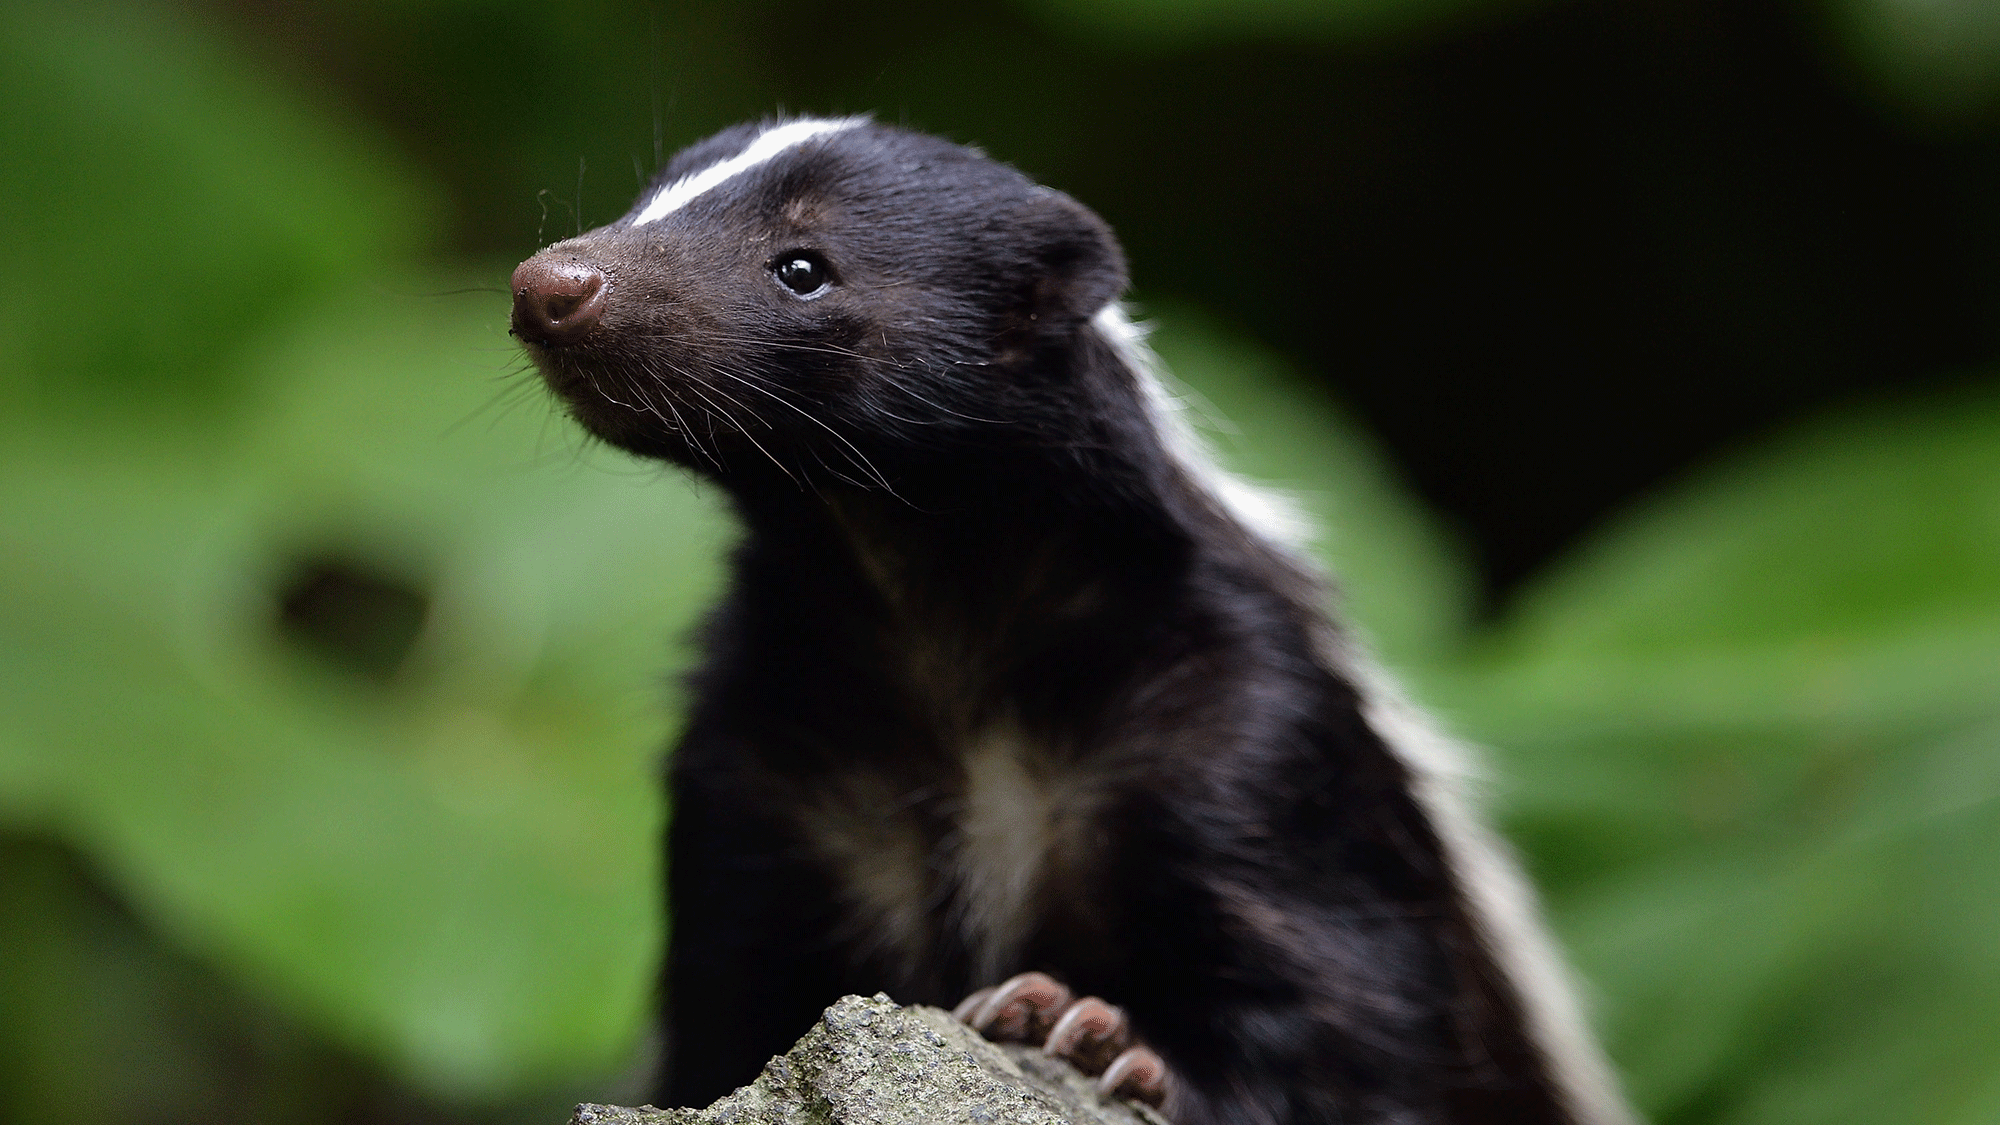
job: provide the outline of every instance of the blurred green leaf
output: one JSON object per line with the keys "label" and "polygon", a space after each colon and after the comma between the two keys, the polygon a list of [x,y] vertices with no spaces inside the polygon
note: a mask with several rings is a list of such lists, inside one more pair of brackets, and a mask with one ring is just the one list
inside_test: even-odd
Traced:
{"label": "blurred green leaf", "polygon": [[331,284],[382,267],[415,243],[429,201],[415,172],[390,159],[359,125],[305,99],[293,88],[168,4],[7,5],[0,42],[0,201],[0,273],[11,280],[0,318],[0,379],[15,403],[72,401],[85,413],[125,410],[152,414],[173,401],[198,410],[233,398],[231,351],[267,321]]}
{"label": "blurred green leaf", "polygon": [[[73,1119],[103,1122],[287,1121],[310,1125],[413,1119],[416,1114],[383,1112],[404,1105],[443,1125],[459,1119],[431,1105],[420,1105],[368,1062],[315,1041],[228,980],[149,935],[71,851],[45,841],[20,838],[0,828],[0,1009],[0,1120],[19,1122]],[[556,1120],[561,1108],[549,1105],[540,1120]]]}
{"label": "blurred green leaf", "polygon": [[1500,752],[1507,820],[1538,862],[1580,959],[1607,996],[1606,1027],[1642,1101],[1661,1120],[1787,1122],[1974,1120],[1992,1104],[1992,1088],[1975,1076],[2000,1072],[2000,884],[2000,402],[2000,388],[1986,388],[1823,419],[1720,465],[1631,513],[1525,595],[1511,621],[1468,662],[1435,679],[1452,715]]}
{"label": "blurred green leaf", "polygon": [[[333,300],[254,350],[245,384],[259,389],[226,440],[207,429],[145,433],[12,424],[0,431],[0,811],[80,843],[170,932],[297,1006],[345,1041],[382,1053],[434,1089],[477,1096],[614,1062],[649,1006],[657,923],[653,760],[667,736],[669,640],[710,595],[721,528],[709,506],[660,473],[594,465],[513,358],[497,297],[419,298],[376,295]],[[287,647],[274,622],[277,587],[296,559],[330,550],[420,578],[431,609],[409,660],[386,687],[346,677]],[[422,278],[412,288],[444,291],[459,279]]]}

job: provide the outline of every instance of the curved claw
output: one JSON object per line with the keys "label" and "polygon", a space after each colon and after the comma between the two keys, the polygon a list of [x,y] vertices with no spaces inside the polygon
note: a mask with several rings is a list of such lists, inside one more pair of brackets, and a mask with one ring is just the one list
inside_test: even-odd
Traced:
{"label": "curved claw", "polygon": [[1067,1060],[1085,1074],[1099,1075],[1097,1086],[1105,1095],[1141,1101],[1166,1114],[1174,1101],[1172,1076],[1162,1058],[1151,1049],[1135,1043],[1126,1012],[1094,996],[1077,999],[1066,985],[1043,973],[1027,971],[998,985],[978,990],[959,1003],[951,1015],[993,1040],[1039,1044],[1045,1054]]}
{"label": "curved claw", "polygon": [[1043,1053],[1068,1060],[1086,1075],[1101,1074],[1113,1060],[1130,1045],[1129,1023],[1123,1010],[1095,997],[1087,997],[1076,1001],[1060,1014],[1043,1045]]}
{"label": "curved claw", "polygon": [[1105,1093],[1141,1101],[1157,1109],[1164,1107],[1168,1092],[1168,1071],[1161,1057],[1145,1046],[1133,1046],[1124,1050],[1108,1066],[1099,1080],[1099,1088]]}
{"label": "curved claw", "polygon": [[[1044,973],[1026,972],[1011,978],[995,988],[964,1021],[995,1041],[1038,1042],[1045,1039],[1060,1013],[1071,1004],[1072,994],[1067,987]],[[971,1005],[971,997],[960,1008]]]}

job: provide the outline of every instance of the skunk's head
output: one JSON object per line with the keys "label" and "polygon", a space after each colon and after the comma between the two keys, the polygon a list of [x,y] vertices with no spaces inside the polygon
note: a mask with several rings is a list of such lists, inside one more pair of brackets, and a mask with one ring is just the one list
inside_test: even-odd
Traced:
{"label": "skunk's head", "polygon": [[1068,357],[1095,313],[1118,296],[1126,281],[1122,257],[1106,224],[1082,206],[971,149],[860,119],[805,119],[732,128],[678,153],[623,219],[536,253],[514,272],[513,329],[580,423],[614,445],[725,476],[781,472],[799,481],[831,472],[866,484],[867,465],[1053,436],[1076,405]]}

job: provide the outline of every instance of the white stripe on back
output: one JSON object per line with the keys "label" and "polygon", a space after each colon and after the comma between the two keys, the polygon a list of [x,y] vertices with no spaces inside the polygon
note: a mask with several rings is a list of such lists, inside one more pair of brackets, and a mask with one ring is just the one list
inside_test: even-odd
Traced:
{"label": "white stripe on back", "polygon": [[760,134],[740,153],[673,182],[660,191],[634,220],[634,225],[644,225],[665,217],[697,197],[811,139],[866,123],[867,118],[851,117],[839,119],[799,119],[770,127]]}
{"label": "white stripe on back", "polygon": [[1188,402],[1168,386],[1169,375],[1146,341],[1147,329],[1133,321],[1123,307],[1114,300],[1093,316],[1091,324],[1134,375],[1155,429],[1172,458],[1188,476],[1244,528],[1279,549],[1295,553],[1313,538],[1313,523],[1290,496],[1254,484],[1223,469],[1208,446],[1187,419]]}
{"label": "white stripe on back", "polygon": [[[1439,732],[1371,659],[1327,629],[1315,642],[1322,667],[1360,689],[1365,721],[1409,772],[1409,788],[1436,834],[1473,926],[1518,999],[1530,1041],[1538,1048],[1562,1102],[1579,1125],[1640,1125],[1620,1092],[1615,1073],[1589,1031],[1567,969],[1541,923],[1536,897],[1502,840],[1477,817],[1470,798],[1470,752]],[[1114,301],[1093,317],[1092,325],[1134,374],[1157,433],[1183,472],[1246,530],[1298,567],[1317,573],[1301,550],[1313,528],[1286,495],[1266,490],[1223,470],[1186,416],[1186,402],[1169,388],[1165,370],[1145,342],[1145,331]]]}

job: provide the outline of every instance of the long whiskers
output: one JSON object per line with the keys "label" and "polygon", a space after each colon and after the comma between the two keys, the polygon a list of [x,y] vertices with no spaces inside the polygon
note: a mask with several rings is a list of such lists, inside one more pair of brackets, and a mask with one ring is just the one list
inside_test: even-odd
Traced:
{"label": "long whiskers", "polygon": [[519,355],[506,369],[493,377],[503,385],[482,404],[448,426],[442,436],[450,436],[483,416],[490,415],[489,427],[497,426],[524,403],[540,398],[540,379],[535,377],[532,362]]}
{"label": "long whiskers", "polygon": [[865,454],[846,437],[815,415],[773,391],[762,386],[741,374],[720,368],[717,372],[769,397],[811,421],[829,434],[844,447],[850,460],[881,489],[898,500],[908,503]]}
{"label": "long whiskers", "polygon": [[709,397],[710,391],[735,405],[759,424],[771,430],[769,423],[737,400],[712,384],[706,384],[682,371],[688,389],[708,403],[717,416],[729,422],[735,430],[749,442],[796,485],[801,485],[799,479],[784,463],[757,440],[747,427]]}
{"label": "long whiskers", "polygon": [[[792,343],[719,332],[704,332],[701,337],[721,342],[839,356],[886,368],[894,372],[912,371],[913,364],[888,359],[833,345]],[[888,385],[937,412],[957,419],[985,424],[1004,425],[1014,424],[1012,420],[981,417],[960,412],[919,393],[905,379],[889,379]],[[691,335],[684,333],[650,333],[640,338],[687,342]],[[897,417],[898,421],[919,425],[933,424],[919,420]],[[968,367],[976,365],[953,363],[946,368]]]}

